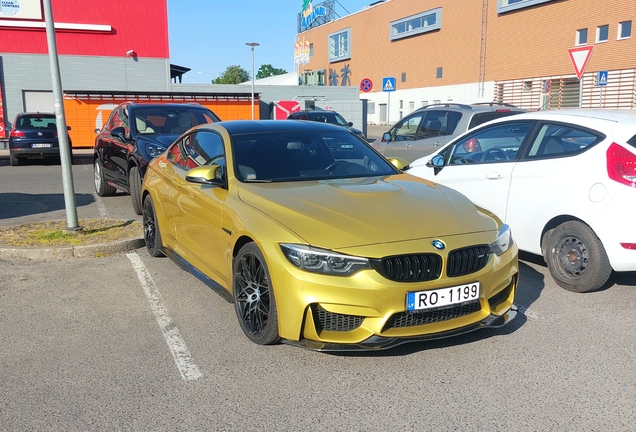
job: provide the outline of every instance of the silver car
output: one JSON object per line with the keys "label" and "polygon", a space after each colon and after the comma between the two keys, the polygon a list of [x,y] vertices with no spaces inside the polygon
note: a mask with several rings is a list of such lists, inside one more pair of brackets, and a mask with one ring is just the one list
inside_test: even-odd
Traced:
{"label": "silver car", "polygon": [[430,154],[459,135],[481,124],[494,119],[524,112],[523,110],[507,104],[483,103],[468,105],[462,104],[447,103],[428,105],[418,109],[401,120],[380,138],[374,141],[371,145],[388,158],[401,158],[409,162]]}

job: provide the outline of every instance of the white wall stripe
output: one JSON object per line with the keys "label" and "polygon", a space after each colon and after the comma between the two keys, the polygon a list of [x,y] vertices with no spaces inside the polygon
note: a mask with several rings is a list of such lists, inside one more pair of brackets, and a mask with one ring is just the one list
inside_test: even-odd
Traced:
{"label": "white wall stripe", "polygon": [[167,312],[167,309],[162,299],[161,295],[139,255],[135,252],[131,252],[126,254],[131,262],[137,274],[146,295],[149,300],[157,321],[175,361],[178,369],[184,381],[194,380],[202,376],[189,351],[176,326]]}

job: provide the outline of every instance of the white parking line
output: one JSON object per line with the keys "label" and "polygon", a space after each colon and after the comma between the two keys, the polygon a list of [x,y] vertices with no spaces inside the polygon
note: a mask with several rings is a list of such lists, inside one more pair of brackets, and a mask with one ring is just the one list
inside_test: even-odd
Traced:
{"label": "white parking line", "polygon": [[135,252],[131,252],[126,254],[131,262],[137,274],[146,295],[149,300],[157,321],[160,327],[182,377],[184,381],[194,380],[202,376],[189,351],[176,326],[167,312],[167,309],[162,299],[161,295],[139,255]]}
{"label": "white parking line", "polygon": [[110,219],[109,213],[108,212],[103,202],[99,196],[93,192],[93,196],[97,205],[98,210],[102,219]]}

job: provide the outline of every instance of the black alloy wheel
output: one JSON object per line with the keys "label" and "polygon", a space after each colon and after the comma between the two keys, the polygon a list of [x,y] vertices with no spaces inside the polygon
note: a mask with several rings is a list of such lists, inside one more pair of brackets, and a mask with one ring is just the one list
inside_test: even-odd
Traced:
{"label": "black alloy wheel", "polygon": [[129,186],[133,209],[137,215],[141,215],[143,212],[141,197],[142,179],[138,168],[139,167],[135,166],[130,169],[129,176]]}
{"label": "black alloy wheel", "polygon": [[266,345],[273,344],[279,341],[277,312],[269,273],[262,253],[254,243],[249,243],[242,247],[233,262],[233,284],[235,311],[242,329],[248,338],[253,342],[260,345]]}
{"label": "black alloy wheel", "polygon": [[608,257],[600,240],[588,226],[578,221],[568,221],[548,232],[544,238],[545,248],[545,259],[551,274],[557,284],[567,290],[580,293],[598,290],[607,282],[611,274],[612,270]]}
{"label": "black alloy wheel", "polygon": [[144,201],[143,221],[145,245],[150,255],[154,257],[158,257],[163,256],[163,248],[161,236],[157,220],[155,208],[153,201],[149,194]]}

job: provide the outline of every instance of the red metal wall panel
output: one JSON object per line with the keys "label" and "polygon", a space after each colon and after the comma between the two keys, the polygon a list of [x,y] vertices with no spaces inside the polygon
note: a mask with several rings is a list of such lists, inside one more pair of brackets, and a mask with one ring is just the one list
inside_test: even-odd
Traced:
{"label": "red metal wall panel", "polygon": [[[119,0],[92,0],[79,2],[75,0],[52,0],[53,17],[56,23],[111,25],[112,29],[110,33],[56,30],[57,49],[59,55],[126,56],[126,52],[133,49],[138,57],[169,58],[167,6],[166,0],[147,0],[141,1]],[[0,53],[47,54],[46,34],[44,29],[25,30],[16,28],[0,27]]]}

